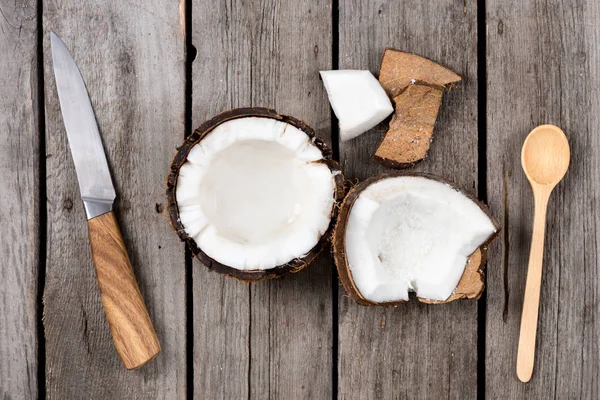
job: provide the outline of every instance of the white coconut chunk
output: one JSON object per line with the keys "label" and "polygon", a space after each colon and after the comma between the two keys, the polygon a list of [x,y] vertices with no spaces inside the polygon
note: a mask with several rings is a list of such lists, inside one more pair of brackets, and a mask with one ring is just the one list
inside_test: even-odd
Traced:
{"label": "white coconut chunk", "polygon": [[273,268],[304,256],[317,244],[329,226],[334,203],[334,177],[329,167],[322,161],[323,155],[307,134],[292,125],[271,118],[247,117],[224,122],[202,139],[189,153],[186,163],[181,167],[176,190],[181,222],[189,236],[193,237],[199,248],[210,257],[222,264],[241,270],[261,270]]}
{"label": "white coconut chunk", "polygon": [[336,70],[332,71],[321,71],[320,73],[329,98],[330,103],[339,122],[340,137],[343,142],[358,136],[377,125],[392,113],[394,109],[390,100],[378,81],[368,70]]}
{"label": "white coconut chunk", "polygon": [[422,177],[405,176],[382,179],[363,190],[353,204],[348,218],[345,235],[346,256],[354,284],[364,298],[376,303],[408,300],[410,291],[415,291],[418,297],[434,300],[446,300],[454,291],[464,271],[468,257],[495,232],[495,226],[487,214],[474,202],[462,193],[442,182]]}

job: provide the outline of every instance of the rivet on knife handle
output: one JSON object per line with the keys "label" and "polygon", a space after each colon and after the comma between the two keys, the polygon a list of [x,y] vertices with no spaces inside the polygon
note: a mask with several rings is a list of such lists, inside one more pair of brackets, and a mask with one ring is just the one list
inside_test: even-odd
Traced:
{"label": "rivet on knife handle", "polygon": [[131,369],[139,367],[151,360],[160,352],[160,345],[140,292],[114,213],[112,211],[88,220],[88,227],[93,259],[96,271],[100,293],[105,312],[117,351],[127,369]]}

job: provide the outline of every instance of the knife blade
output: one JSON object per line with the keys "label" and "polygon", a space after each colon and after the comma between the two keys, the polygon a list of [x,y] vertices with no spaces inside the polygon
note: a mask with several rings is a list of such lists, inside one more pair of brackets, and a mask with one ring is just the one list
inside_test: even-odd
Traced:
{"label": "knife blade", "polygon": [[60,106],[75,167],[88,222],[89,239],[101,298],[116,349],[126,368],[131,369],[139,367],[154,358],[160,351],[160,345],[137,283],[116,219],[112,210],[116,194],[112,181],[107,160],[95,117],[82,75],[65,44],[53,31],[50,35],[53,67]]}
{"label": "knife blade", "polygon": [[82,76],[65,43],[52,31],[51,36],[51,43],[53,66],[60,105],[80,188],[81,196],[84,203],[88,220],[111,210],[116,196],[104,150],[94,114]]}

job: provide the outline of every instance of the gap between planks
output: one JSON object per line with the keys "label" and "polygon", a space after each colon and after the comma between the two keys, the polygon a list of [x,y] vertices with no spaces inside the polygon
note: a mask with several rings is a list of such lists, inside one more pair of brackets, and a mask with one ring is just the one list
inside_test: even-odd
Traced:
{"label": "gap between planks", "polygon": [[38,192],[39,200],[38,204],[39,208],[38,213],[39,218],[38,271],[37,314],[38,368],[37,373],[38,398],[42,399],[46,398],[46,380],[45,371],[46,363],[45,334],[43,322],[44,308],[43,296],[45,287],[47,244],[47,202],[46,177],[47,171],[46,167],[45,114],[44,62],[43,47],[43,0],[36,0],[36,26],[37,72],[36,76],[37,82],[37,93],[39,149],[39,170],[38,174],[39,184]]}
{"label": "gap between planks", "polygon": [[[486,0],[478,0],[477,5],[477,70],[478,88],[477,92],[478,132],[478,180],[477,193],[480,200],[487,204],[487,92],[486,35]],[[487,291],[485,287],[477,306],[477,399],[482,400],[486,398],[485,385],[486,324],[487,300]],[[485,283],[487,287],[487,273],[485,273]]]}

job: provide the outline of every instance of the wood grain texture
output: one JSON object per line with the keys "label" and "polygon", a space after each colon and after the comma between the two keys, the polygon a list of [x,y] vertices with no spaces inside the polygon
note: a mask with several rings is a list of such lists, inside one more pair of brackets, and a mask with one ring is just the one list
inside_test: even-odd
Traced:
{"label": "wood grain texture", "polygon": [[[52,399],[79,398],[184,398],[186,394],[185,319],[185,264],[182,246],[171,230],[164,209],[164,181],[174,149],[184,136],[184,36],[180,22],[179,4],[154,1],[127,3],[116,1],[82,2],[71,0],[44,0],[44,75],[45,79],[48,217],[47,266],[44,319],[47,352],[46,379],[48,397]],[[96,116],[117,193],[116,210],[126,246],[143,296],[163,349],[151,363],[135,371],[127,371],[116,353],[101,302],[92,261],[84,212],[79,196],[78,186],[59,106],[52,69],[49,31],[55,31],[65,42],[82,72]]]}
{"label": "wood grain texture", "polygon": [[[579,0],[571,3],[532,1],[487,2],[488,146],[488,198],[493,212],[504,224],[502,240],[491,247],[488,270],[486,356],[486,393],[489,399],[526,399],[543,398],[596,399],[600,397],[600,338],[598,236],[600,177],[598,158],[600,139],[598,132],[600,109],[600,32],[597,28],[600,12],[599,3]],[[529,384],[520,383],[515,372],[520,321],[525,285],[533,216],[533,198],[529,184],[520,166],[520,149],[530,129],[544,123],[558,125],[566,133],[571,149],[571,165],[565,178],[555,189],[548,205],[547,226],[534,373]]]}
{"label": "wood grain texture", "polygon": [[114,212],[107,213],[88,220],[88,227],[92,256],[96,272],[101,299],[115,346],[120,357],[127,369],[138,368],[153,359],[160,351],[160,345],[140,291]]}
{"label": "wood grain texture", "polygon": [[[251,287],[251,344],[252,354],[250,374],[252,398],[293,399],[332,399],[332,299],[331,282],[333,261],[327,248],[317,260],[299,273]],[[304,121],[314,128],[318,137],[331,144],[331,116],[329,104],[318,71],[331,69],[331,11],[328,2],[314,0],[299,2],[264,0],[255,3],[253,14],[252,80],[251,84],[252,104],[272,106],[281,113],[294,116]]]}
{"label": "wood grain texture", "polygon": [[[196,261],[194,267],[194,357],[195,395],[200,398],[331,398],[332,385],[331,372],[331,257],[327,253],[300,273],[277,280],[249,285],[208,272]],[[330,112],[326,96],[317,71],[331,68],[331,11],[328,3],[314,0],[303,2],[269,0],[235,1],[213,3],[194,1],[192,8],[193,43],[199,52],[193,66],[193,126],[226,109],[241,106],[266,106],[303,120],[314,128],[320,138],[330,141]]]}
{"label": "wood grain texture", "polygon": [[[386,398],[450,398],[475,399],[477,394],[477,302],[459,301],[444,305],[428,305],[415,301],[393,308],[361,307],[346,296],[340,286],[339,315],[339,397],[343,399]],[[384,49],[390,47],[427,57],[451,69],[463,77],[463,82],[444,96],[429,156],[415,168],[443,175],[474,193],[477,180],[477,94],[476,2],[428,1],[374,1],[340,0],[340,29],[339,58],[340,68],[368,69],[377,75]],[[387,170],[372,158],[387,127],[380,126],[351,141],[340,144],[340,155],[344,173],[351,179],[362,179]]]}
{"label": "wood grain texture", "polygon": [[36,399],[38,395],[38,338],[37,321],[42,315],[37,306],[38,280],[39,222],[39,135],[38,88],[36,6],[34,1],[15,2],[2,0],[0,4],[0,109],[0,342],[0,398]]}
{"label": "wood grain texture", "polygon": [[[193,351],[194,387],[189,388],[197,398],[238,399],[249,397],[248,377],[250,364],[250,298],[249,285],[232,278],[211,272],[194,259],[193,270],[193,324],[194,328]],[[248,55],[251,47],[248,27],[245,21],[245,15],[238,2],[217,2],[193,1],[192,6],[192,41],[198,52],[192,67],[192,128],[224,110],[251,104],[251,95],[248,89],[250,80],[250,64]]]}

